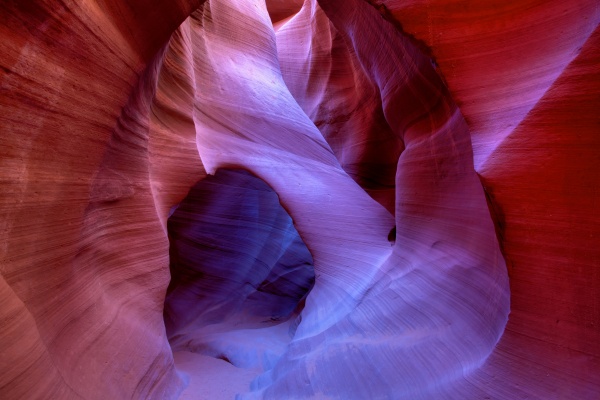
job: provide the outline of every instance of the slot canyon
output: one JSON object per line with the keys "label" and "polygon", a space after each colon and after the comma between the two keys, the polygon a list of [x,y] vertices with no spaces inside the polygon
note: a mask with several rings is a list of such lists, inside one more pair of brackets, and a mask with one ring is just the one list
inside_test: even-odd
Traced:
{"label": "slot canyon", "polygon": [[1,0],[0,17],[0,399],[344,399],[507,399],[599,399],[600,391],[600,2],[589,0]]}

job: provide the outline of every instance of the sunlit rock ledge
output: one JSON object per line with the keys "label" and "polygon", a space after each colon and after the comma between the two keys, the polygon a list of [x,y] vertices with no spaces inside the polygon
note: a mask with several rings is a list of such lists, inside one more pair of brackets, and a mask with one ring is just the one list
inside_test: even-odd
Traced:
{"label": "sunlit rock ledge", "polygon": [[6,1],[0,4],[1,251],[0,256],[0,399],[293,399],[596,399],[600,394],[600,157],[600,9],[595,1],[495,1],[301,0],[112,1]]}

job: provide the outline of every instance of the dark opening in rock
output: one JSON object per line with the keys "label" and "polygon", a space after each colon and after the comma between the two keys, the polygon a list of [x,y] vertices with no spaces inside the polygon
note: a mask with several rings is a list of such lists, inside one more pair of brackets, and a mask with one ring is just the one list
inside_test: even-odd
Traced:
{"label": "dark opening in rock", "polygon": [[197,183],[172,213],[168,221],[171,281],[167,293],[164,312],[166,329],[173,349],[190,351],[221,358],[225,357],[233,364],[259,363],[240,350],[237,355],[232,348],[243,346],[234,336],[245,329],[269,328],[286,322],[296,315],[304,299],[314,284],[314,272],[311,255],[298,234],[290,217],[280,204],[277,194],[262,180],[244,170],[220,170],[213,176],[209,176]]}

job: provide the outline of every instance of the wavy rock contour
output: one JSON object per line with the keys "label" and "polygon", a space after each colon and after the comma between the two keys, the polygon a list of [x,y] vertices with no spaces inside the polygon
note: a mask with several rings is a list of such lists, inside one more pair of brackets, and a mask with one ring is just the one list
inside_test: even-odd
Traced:
{"label": "wavy rock contour", "polygon": [[600,106],[600,8],[593,2],[525,2],[312,0],[296,1],[225,0],[158,2],[150,7],[143,1],[37,1],[0,3],[0,90],[2,246],[0,272],[0,398],[147,398],[300,398],[381,399],[486,398],[596,398],[600,392],[600,273],[598,193]]}

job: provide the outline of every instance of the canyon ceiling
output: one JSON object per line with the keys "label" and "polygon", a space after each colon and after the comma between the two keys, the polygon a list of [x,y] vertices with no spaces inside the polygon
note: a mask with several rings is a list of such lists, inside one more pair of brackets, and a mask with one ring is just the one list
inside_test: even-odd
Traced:
{"label": "canyon ceiling", "polygon": [[600,4],[597,0],[266,0],[2,0],[0,8],[0,399],[15,399],[271,399],[598,399],[600,394]]}

